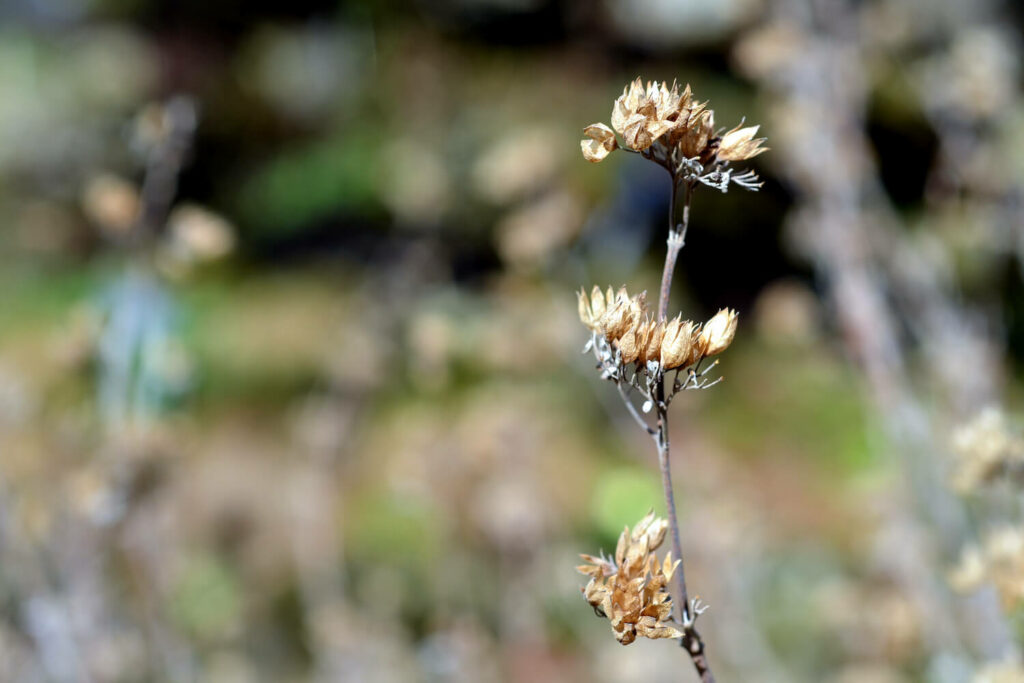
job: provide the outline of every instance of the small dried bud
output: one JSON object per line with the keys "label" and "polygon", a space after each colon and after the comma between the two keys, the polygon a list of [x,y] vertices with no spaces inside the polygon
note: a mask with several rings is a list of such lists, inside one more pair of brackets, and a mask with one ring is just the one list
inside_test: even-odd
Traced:
{"label": "small dried bud", "polygon": [[641,351],[638,360],[643,363],[647,363],[651,361],[660,362],[661,346],[665,331],[665,326],[663,322],[650,319],[644,322],[640,336],[641,340]]}
{"label": "small dried bud", "polygon": [[594,285],[590,298],[582,288],[577,294],[578,298],[578,308],[579,316],[584,325],[593,331],[599,331],[601,318],[605,314],[607,306],[606,298],[598,286]]}
{"label": "small dried bud", "polygon": [[769,149],[761,146],[766,138],[754,138],[760,126],[742,128],[738,126],[725,134],[720,141],[716,154],[718,159],[724,161],[743,161],[754,157]]}
{"label": "small dried bud", "polygon": [[707,107],[707,102],[701,103],[692,99],[689,84],[685,93],[686,97],[681,106],[681,110],[674,124],[673,128],[666,137],[666,141],[669,146],[678,146],[683,138],[692,130],[699,127],[704,118],[711,114]]}
{"label": "small dried bud", "polygon": [[140,208],[140,199],[138,191],[132,183],[116,176],[108,174],[102,174],[89,181],[82,198],[84,211],[87,217],[94,222],[102,229],[112,234],[123,235],[130,231],[136,221]]}
{"label": "small dried bud", "polygon": [[683,154],[686,158],[701,157],[707,148],[713,134],[714,123],[713,111],[705,109],[694,115],[688,122],[685,128],[679,132],[678,143]]}
{"label": "small dried bud", "polygon": [[692,342],[689,357],[683,366],[688,366],[696,364],[707,355],[706,352],[709,345],[708,340],[703,333],[703,325],[695,325],[692,335]]}
{"label": "small dried bud", "polygon": [[678,317],[667,324],[661,347],[661,363],[664,370],[669,370],[681,367],[685,367],[688,363],[694,343],[694,336],[695,327],[692,321],[683,321]]}
{"label": "small dried bud", "polygon": [[614,305],[609,301],[609,306],[600,323],[601,329],[609,341],[615,341],[623,337],[628,330],[638,325],[647,312],[646,299],[646,291],[630,298],[624,287],[619,290],[614,300]]}
{"label": "small dried bud", "polygon": [[618,341],[617,344],[622,356],[623,363],[631,363],[637,361],[642,349],[639,329],[635,327],[630,327]]}
{"label": "small dried bud", "polygon": [[581,140],[581,147],[584,158],[593,163],[597,163],[601,161],[610,153],[619,147],[613,131],[603,123],[596,123],[588,126],[584,129],[585,139]]}
{"label": "small dried bud", "polygon": [[731,309],[722,309],[705,324],[700,334],[700,340],[704,346],[702,355],[708,357],[716,355],[727,349],[732,342],[735,335],[738,319],[738,313]]}

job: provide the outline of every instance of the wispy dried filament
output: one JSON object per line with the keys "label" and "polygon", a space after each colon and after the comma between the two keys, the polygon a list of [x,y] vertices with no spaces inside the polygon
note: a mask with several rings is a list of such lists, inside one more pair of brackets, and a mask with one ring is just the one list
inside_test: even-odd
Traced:
{"label": "wispy dried filament", "polygon": [[671,553],[667,553],[663,561],[658,561],[655,551],[664,541],[668,527],[667,520],[655,517],[652,511],[639,522],[631,532],[627,526],[620,536],[613,559],[581,555],[587,563],[576,568],[591,578],[582,591],[589,604],[599,613],[608,618],[615,638],[623,645],[629,645],[639,636],[655,639],[666,638],[682,638],[684,634],[679,625],[672,620],[672,603],[667,587],[680,561],[672,561]]}

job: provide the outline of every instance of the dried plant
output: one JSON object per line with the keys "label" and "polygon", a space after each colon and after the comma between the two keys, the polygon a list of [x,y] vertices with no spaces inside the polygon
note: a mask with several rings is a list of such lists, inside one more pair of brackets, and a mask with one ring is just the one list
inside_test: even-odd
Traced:
{"label": "dried plant", "polygon": [[[647,516],[632,531],[623,531],[614,558],[582,556],[589,563],[578,568],[592,579],[582,591],[597,613],[609,619],[616,639],[625,646],[639,637],[680,639],[703,682],[715,681],[695,623],[705,608],[688,597],[670,469],[668,406],[680,391],[712,387],[720,380],[706,377],[717,361],[704,365],[705,360],[726,350],[735,336],[738,314],[726,308],[702,324],[676,316],[669,321],[667,314],[674,269],[687,234],[692,193],[702,184],[726,192],[731,183],[753,191],[761,186],[752,170],[733,174],[730,162],[749,160],[766,150],[763,138],[755,138],[758,127],[737,127],[725,133],[714,132],[714,112],[694,98],[689,86],[680,91],[678,85],[653,82],[645,87],[639,77],[614,101],[610,127],[600,122],[586,126],[581,146],[584,158],[596,164],[618,149],[636,153],[666,169],[671,177],[667,247],[656,316],[648,309],[645,292],[631,296],[624,286],[616,291],[595,286],[589,294],[583,289],[578,294],[580,320],[592,333],[583,352],[592,351],[603,379],[613,382],[632,417],[656,442],[668,520]],[[672,548],[661,564],[653,554],[670,530]],[[674,579],[680,612],[675,621],[668,585]],[[681,221],[676,220],[680,189],[682,193]],[[638,410],[632,397],[634,391],[644,400]],[[653,426],[643,415],[654,412]]]}
{"label": "dried plant", "polygon": [[614,558],[581,555],[588,563],[577,567],[578,571],[591,577],[583,592],[588,602],[598,614],[609,619],[615,638],[624,645],[633,642],[638,635],[652,639],[669,638],[682,638],[685,634],[671,618],[672,604],[667,587],[680,561],[673,562],[670,551],[660,564],[654,552],[663,543],[668,527],[667,521],[656,517],[652,511],[634,527],[632,533],[627,526],[619,538]]}
{"label": "dried plant", "polygon": [[999,596],[1004,610],[1011,611],[1024,601],[1024,530],[1009,525],[990,530],[985,536],[980,546],[974,545],[967,546],[962,552],[959,563],[950,576],[950,582],[955,589],[964,592],[972,591],[986,584],[994,585]]}
{"label": "dried plant", "polygon": [[982,487],[1001,479],[1007,479],[1019,484],[1024,478],[1024,439],[1012,432],[1005,416],[1000,410],[991,407],[984,410],[971,421],[957,429],[953,435],[953,445],[956,458],[951,484],[958,493],[965,494],[975,492]]}

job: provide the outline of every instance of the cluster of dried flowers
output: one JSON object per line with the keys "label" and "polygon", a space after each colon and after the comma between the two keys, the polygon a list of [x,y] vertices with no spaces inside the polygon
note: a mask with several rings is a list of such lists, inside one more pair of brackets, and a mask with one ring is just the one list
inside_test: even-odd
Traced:
{"label": "cluster of dried flowers", "polygon": [[589,604],[600,614],[608,618],[616,640],[624,645],[632,643],[638,635],[652,639],[669,638],[683,638],[684,632],[678,624],[672,620],[672,602],[667,587],[679,563],[678,559],[673,562],[670,551],[660,563],[655,552],[662,544],[668,530],[668,521],[655,517],[653,510],[639,522],[631,532],[627,526],[619,537],[614,557],[610,558],[580,555],[588,563],[577,567],[578,571],[591,577],[583,592]]}
{"label": "cluster of dried flowers", "polygon": [[[655,385],[662,380],[664,372],[676,370],[676,377],[672,391],[664,398],[667,404],[678,391],[694,386],[701,388],[712,384],[703,380],[698,367],[703,359],[714,356],[726,350],[734,338],[738,319],[736,310],[722,309],[706,323],[695,323],[678,315],[670,321],[659,320],[648,310],[645,292],[631,297],[624,286],[617,293],[610,287],[604,292],[595,285],[589,296],[583,289],[578,294],[579,318],[593,334],[584,351],[593,350],[604,378],[629,384],[647,398],[645,413],[653,406]],[[692,369],[681,381],[677,375],[687,368]]]}
{"label": "cluster of dried flowers", "polygon": [[971,683],[1024,683],[1024,666],[1018,661],[1011,659],[1006,661],[990,663],[975,673],[971,680]]}
{"label": "cluster of dried flowers", "polygon": [[[991,406],[954,432],[952,442],[956,458],[952,475],[952,485],[960,493],[969,494],[1000,481],[1007,481],[1019,485],[1024,482],[1024,439],[1010,427],[1005,413]],[[978,543],[969,545],[962,550],[958,564],[950,574],[950,583],[957,591],[968,592],[986,585],[994,586],[1005,609],[1011,611],[1024,604],[1024,529],[1004,524],[990,529]]]}
{"label": "cluster of dried flowers", "polygon": [[[577,568],[591,579],[582,592],[597,614],[608,618],[617,641],[627,645],[638,637],[678,639],[690,657],[702,683],[715,683],[702,638],[695,627],[696,619],[706,608],[688,597],[671,475],[668,418],[668,404],[682,390],[709,387],[718,382],[703,379],[717,361],[702,368],[703,361],[728,349],[735,335],[738,317],[735,310],[723,309],[703,324],[667,315],[675,263],[685,242],[692,192],[702,184],[725,191],[733,184],[754,191],[761,186],[754,172],[732,173],[730,162],[748,160],[765,151],[755,126],[715,132],[713,111],[693,97],[691,89],[655,82],[645,86],[638,78],[614,101],[610,126],[599,123],[585,127],[581,148],[586,160],[597,163],[619,148],[636,154],[663,167],[671,177],[667,247],[656,314],[647,308],[646,293],[631,296],[625,287],[603,291],[600,287],[578,293],[579,318],[592,334],[583,351],[593,351],[601,377],[614,383],[631,417],[655,440],[668,520],[655,519],[653,512],[620,537],[614,559],[582,555],[588,563]],[[653,553],[671,530],[672,550],[661,563]],[[639,410],[631,397],[635,390],[644,400]],[[669,582],[675,586],[675,601],[670,597]],[[680,222],[676,216],[679,205],[683,208]],[[653,421],[642,415],[653,411]]]}
{"label": "cluster of dried flowers", "polygon": [[1008,479],[1019,483],[1024,482],[1024,439],[1010,429],[1004,414],[996,408],[989,408],[984,410],[973,420],[959,428],[953,435],[953,445],[956,458],[952,475],[952,485],[959,493],[969,493],[1001,479]]}
{"label": "cluster of dried flowers", "polygon": [[985,535],[981,544],[968,546],[962,553],[958,565],[950,574],[950,584],[958,591],[969,592],[986,585],[994,585],[1005,609],[1010,610],[1024,604],[1024,530],[1009,525],[993,529]]}
{"label": "cluster of dried flowers", "polygon": [[[744,127],[740,125],[720,134],[715,131],[713,111],[694,98],[689,84],[681,91],[675,82],[670,89],[666,83],[650,82],[645,87],[638,77],[625,88],[621,96],[614,102],[611,118],[611,129],[603,123],[594,123],[585,128],[581,146],[584,157],[594,163],[600,162],[618,148],[640,154],[666,167],[675,175],[697,181],[725,191],[731,181],[752,190],[758,186],[756,176],[750,172],[732,176],[727,166],[728,162],[749,160],[768,149],[762,146],[765,138],[755,138],[759,126]],[[617,132],[622,138],[621,145],[616,137]]]}

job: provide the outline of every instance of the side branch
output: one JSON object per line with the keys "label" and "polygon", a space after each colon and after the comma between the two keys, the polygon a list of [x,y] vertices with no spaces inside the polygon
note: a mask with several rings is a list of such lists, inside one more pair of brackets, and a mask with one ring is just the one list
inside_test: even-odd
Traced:
{"label": "side branch", "polygon": [[635,405],[629,396],[629,392],[625,388],[621,380],[616,382],[616,386],[621,397],[629,412],[639,426],[645,430],[652,437],[657,435],[658,431],[647,423],[637,410]]}
{"label": "side branch", "polygon": [[683,215],[680,223],[675,223],[676,201],[679,187],[677,177],[672,175],[672,191],[669,212],[669,231],[667,242],[666,258],[661,282],[658,313],[660,321],[666,319],[675,265],[680,251],[685,243],[685,238],[688,227],[691,200],[692,186],[689,182],[684,183]]}

